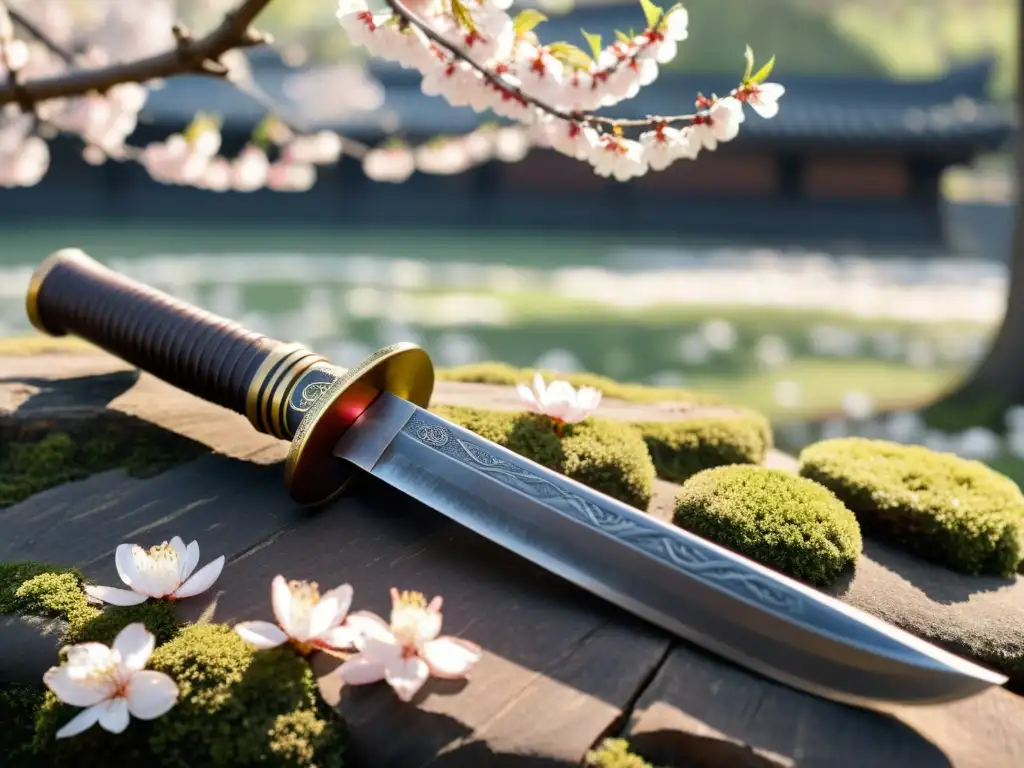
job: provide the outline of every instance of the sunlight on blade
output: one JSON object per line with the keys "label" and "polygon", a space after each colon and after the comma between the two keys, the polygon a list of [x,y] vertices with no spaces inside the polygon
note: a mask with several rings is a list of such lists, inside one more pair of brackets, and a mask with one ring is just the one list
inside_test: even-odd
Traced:
{"label": "sunlight on blade", "polygon": [[402,399],[385,393],[372,404],[335,447],[334,453],[462,525],[616,605],[706,649],[788,685],[837,701],[874,708],[946,702],[970,696],[1006,681],[1004,677],[943,650],[752,561],[650,516],[519,456]]}

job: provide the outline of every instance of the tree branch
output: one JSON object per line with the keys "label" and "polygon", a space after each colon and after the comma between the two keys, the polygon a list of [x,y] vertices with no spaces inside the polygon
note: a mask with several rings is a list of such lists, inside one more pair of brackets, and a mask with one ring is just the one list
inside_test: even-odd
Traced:
{"label": "tree branch", "polygon": [[178,43],[174,48],[159,54],[132,61],[99,68],[74,70],[57,76],[25,81],[15,86],[9,82],[0,88],[0,106],[14,102],[24,106],[52,99],[78,96],[93,92],[104,92],[120,83],[135,82],[139,83],[185,74],[224,75],[223,67],[219,63],[220,56],[232,49],[259,45],[268,41],[266,37],[250,29],[250,24],[272,0],[242,0],[236,9],[226,14],[216,29],[199,39],[192,39],[186,35],[177,35]]}

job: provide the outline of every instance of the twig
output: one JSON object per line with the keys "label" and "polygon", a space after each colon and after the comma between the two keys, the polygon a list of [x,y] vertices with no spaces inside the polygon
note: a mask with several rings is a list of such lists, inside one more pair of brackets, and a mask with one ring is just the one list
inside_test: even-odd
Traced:
{"label": "twig", "polygon": [[8,14],[13,22],[34,38],[50,51],[68,64],[74,64],[74,56],[55,41],[45,32],[29,19],[24,16],[21,12],[14,9],[8,8]]}
{"label": "twig", "polygon": [[217,28],[199,39],[192,39],[187,34],[180,37],[175,47],[162,53],[132,61],[99,68],[74,70],[57,76],[24,81],[16,87],[10,82],[0,88],[0,105],[16,102],[24,106],[51,99],[77,96],[92,92],[104,92],[116,85],[129,82],[141,83],[187,73],[223,76],[226,70],[219,61],[220,56],[232,49],[259,45],[268,41],[267,37],[249,28],[250,24],[272,0],[242,0],[237,8],[227,14]]}

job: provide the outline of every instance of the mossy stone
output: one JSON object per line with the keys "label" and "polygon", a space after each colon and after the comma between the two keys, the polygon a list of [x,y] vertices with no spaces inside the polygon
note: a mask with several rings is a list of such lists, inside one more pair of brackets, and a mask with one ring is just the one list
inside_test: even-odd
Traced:
{"label": "mossy stone", "polygon": [[[589,386],[601,390],[604,396],[638,403],[673,402],[686,402],[701,405],[721,405],[726,402],[716,395],[680,388],[656,387],[632,383],[622,383],[597,374],[587,373],[559,373],[540,371],[548,379],[555,378],[566,381],[576,387]],[[437,379],[461,382],[511,386],[532,379],[536,369],[528,368],[519,368],[500,362],[484,362],[438,370]]]}
{"label": "mossy stone", "polygon": [[32,765],[30,748],[35,726],[35,714],[43,699],[44,693],[41,688],[22,685],[0,685],[0,763],[5,768],[27,768]]}
{"label": "mossy stone", "polygon": [[768,566],[815,585],[829,585],[846,567],[854,565],[862,550],[862,538],[857,519],[833,493],[815,482],[780,470],[735,465],[705,470],[691,477],[683,486],[677,497],[673,521],[677,525]]}
{"label": "mossy stone", "polygon": [[655,768],[649,763],[630,751],[629,743],[623,739],[609,739],[604,740],[598,747],[587,754],[585,765],[589,768]]}
{"label": "mossy stone", "polygon": [[176,638],[156,648],[148,668],[167,673],[179,684],[179,702],[165,715],[152,721],[132,720],[124,733],[114,736],[96,726],[70,740],[54,740],[55,731],[80,710],[61,703],[48,692],[38,714],[33,746],[36,757],[51,766],[85,768],[115,765],[143,765],[166,767],[249,766],[339,768],[344,765],[345,730],[339,718],[319,698],[309,664],[288,647],[254,652],[230,627],[214,624],[197,624],[184,628]]}
{"label": "mossy stone", "polygon": [[655,471],[640,431],[627,424],[597,419],[592,417],[580,423],[566,426],[563,435],[557,435],[553,422],[545,417],[528,413],[500,412],[454,406],[437,406],[431,410],[441,416],[497,444],[609,496],[645,511],[651,499]]}
{"label": "mossy stone", "polygon": [[65,483],[84,479],[98,473],[115,469],[123,469],[131,476],[143,478],[155,475],[183,462],[197,458],[210,450],[204,445],[130,417],[99,417],[88,422],[79,436],[55,431],[35,440],[4,440],[0,446],[0,509],[15,504],[37,493]]}
{"label": "mossy stone", "polygon": [[767,452],[773,446],[773,436],[769,420],[761,414],[751,411],[737,411],[735,415],[712,415],[696,417],[674,422],[642,422],[633,424],[641,431],[659,477],[672,482],[681,483],[702,470],[723,465],[748,464],[760,465],[764,462]]}
{"label": "mossy stone", "polygon": [[799,457],[800,474],[830,488],[857,516],[865,531],[881,536],[928,560],[968,574],[1012,575],[1019,567],[1024,549],[1024,497],[1015,482],[979,462],[925,448],[863,438],[841,438],[822,441],[804,448]]}

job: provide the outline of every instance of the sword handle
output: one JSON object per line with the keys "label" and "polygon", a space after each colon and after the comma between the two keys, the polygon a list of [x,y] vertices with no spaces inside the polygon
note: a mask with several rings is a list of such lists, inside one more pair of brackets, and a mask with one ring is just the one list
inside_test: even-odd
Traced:
{"label": "sword handle", "polygon": [[248,417],[257,430],[290,440],[303,414],[303,398],[285,397],[304,379],[298,394],[324,390],[345,371],[300,345],[285,343],[245,329],[241,325],[194,306],[113,271],[77,249],[64,249],[49,256],[33,274],[26,298],[26,311],[34,327],[50,336],[76,335],[174,386]]}

